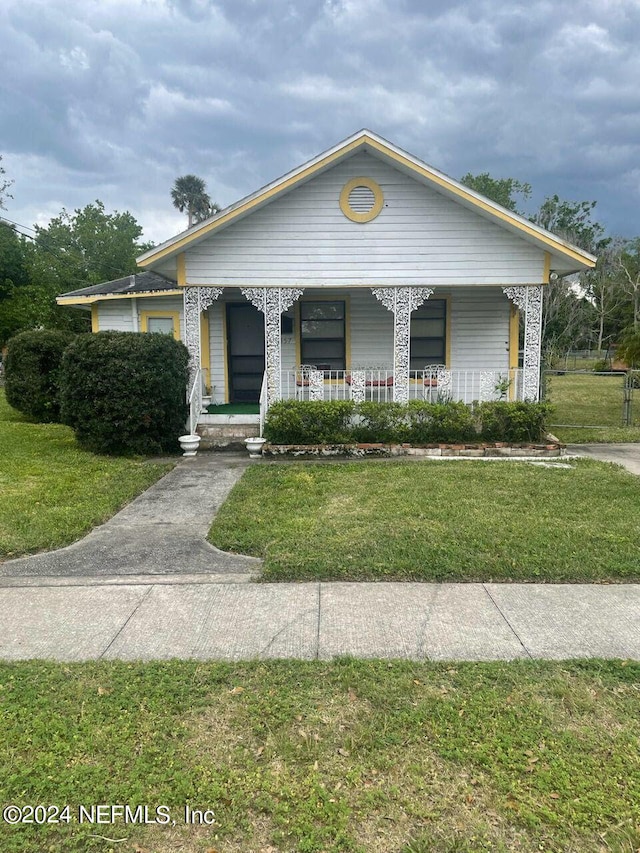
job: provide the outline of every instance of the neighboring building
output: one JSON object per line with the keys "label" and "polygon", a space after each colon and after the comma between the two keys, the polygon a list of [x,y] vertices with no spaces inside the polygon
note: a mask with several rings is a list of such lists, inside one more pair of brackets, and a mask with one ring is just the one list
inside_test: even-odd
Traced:
{"label": "neighboring building", "polygon": [[[137,262],[149,272],[61,296],[59,303],[91,306],[94,330],[167,331],[184,340],[192,355],[192,377],[198,375],[215,402],[258,401],[262,393],[263,409],[279,397],[381,399],[433,398],[436,394],[466,400],[500,397],[538,399],[539,387],[542,292],[552,273],[563,275],[593,267],[596,258],[460,184],[369,131],[363,130],[260,190],[142,255]],[[518,311],[525,319],[524,365],[518,369]],[[197,402],[202,389],[200,380],[193,391]]]}

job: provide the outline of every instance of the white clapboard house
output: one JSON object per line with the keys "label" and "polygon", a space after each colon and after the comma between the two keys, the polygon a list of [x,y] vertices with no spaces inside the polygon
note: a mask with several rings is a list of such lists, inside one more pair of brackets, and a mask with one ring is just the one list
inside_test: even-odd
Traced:
{"label": "white clapboard house", "polygon": [[[462,185],[370,131],[364,129],[268,185],[139,257],[140,274],[60,296],[59,303],[91,307],[93,331],[109,329],[170,333],[186,342],[192,363],[190,395],[194,425],[214,417],[201,415],[203,395],[218,403],[259,402],[262,415],[274,401],[284,398],[377,400],[438,399],[539,399],[542,294],[551,277],[592,268],[596,258]],[[519,316],[524,317],[524,348],[519,365]]]}

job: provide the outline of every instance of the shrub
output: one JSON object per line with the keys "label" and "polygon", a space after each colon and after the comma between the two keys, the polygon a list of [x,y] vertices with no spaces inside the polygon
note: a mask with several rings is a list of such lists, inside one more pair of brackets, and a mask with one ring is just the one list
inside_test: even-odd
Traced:
{"label": "shrub", "polygon": [[593,366],[593,372],[607,372],[611,371],[611,363],[606,359],[602,359],[595,362]]}
{"label": "shrub", "polygon": [[286,400],[274,403],[270,408],[267,415],[264,432],[265,438],[275,444],[322,444],[343,443],[351,440],[349,423],[355,408],[352,401],[304,401]]}
{"label": "shrub", "polygon": [[625,330],[624,336],[620,345],[617,350],[617,357],[626,362],[630,368],[640,368],[640,329],[635,329],[632,327]]}
{"label": "shrub", "polygon": [[378,402],[372,401],[359,403],[356,410],[357,414],[352,430],[352,440],[358,442],[366,442],[401,443],[407,440],[407,408],[401,404],[393,402]]}
{"label": "shrub", "polygon": [[265,437],[273,444],[333,444],[359,442],[380,442],[390,444],[409,442],[416,445],[435,443],[462,443],[481,440],[512,442],[516,443],[538,441],[544,435],[545,425],[551,406],[545,403],[513,402],[496,401],[477,404],[474,411],[463,402],[432,402],[413,400],[405,404],[390,402],[364,402],[356,405],[349,401],[320,402],[287,400],[275,403],[269,410],[265,425]]}
{"label": "shrub", "polygon": [[187,415],[185,392],[188,376],[188,352],[183,344],[166,335],[107,331],[79,337],[65,352],[61,373],[61,414],[64,421],[74,429],[78,442],[84,447],[99,453],[116,454],[136,453],[149,454],[177,449],[177,437],[184,432]]}
{"label": "shrub", "polygon": [[527,442],[535,442],[542,439],[546,430],[546,422],[552,407],[546,403],[493,401],[481,403],[476,407],[474,415],[477,419],[481,438],[488,441],[503,441],[516,443]]}
{"label": "shrub", "polygon": [[472,441],[477,439],[473,414],[468,406],[462,402],[430,402],[414,400],[407,403],[407,410],[409,422],[407,440],[414,444],[425,444],[437,442],[447,442],[452,443]]}
{"label": "shrub", "polygon": [[7,345],[7,354],[5,368],[5,385],[7,401],[17,410],[41,422],[58,422],[60,417],[59,382],[60,367],[64,351],[75,337],[72,333],[52,330],[25,331],[10,339]]}

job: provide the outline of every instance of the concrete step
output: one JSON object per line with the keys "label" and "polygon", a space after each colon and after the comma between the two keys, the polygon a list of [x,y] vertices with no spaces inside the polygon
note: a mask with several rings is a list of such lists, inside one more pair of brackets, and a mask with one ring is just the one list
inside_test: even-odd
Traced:
{"label": "concrete step", "polygon": [[244,449],[244,439],[259,435],[260,415],[215,415],[207,414],[200,416],[196,432],[202,437],[200,448],[204,450],[211,449]]}

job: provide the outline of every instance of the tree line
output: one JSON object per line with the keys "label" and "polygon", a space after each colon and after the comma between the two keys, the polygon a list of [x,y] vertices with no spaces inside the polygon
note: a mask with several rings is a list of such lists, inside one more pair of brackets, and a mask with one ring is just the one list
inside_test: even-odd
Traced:
{"label": "tree line", "polygon": [[[558,279],[545,288],[543,347],[547,363],[573,349],[607,349],[612,345],[640,341],[640,237],[625,239],[609,235],[595,217],[596,201],[567,202],[557,195],[549,196],[531,216],[520,209],[532,195],[531,185],[513,178],[494,178],[488,173],[463,175],[461,183],[599,258],[594,270]],[[16,332],[36,328],[87,330],[89,321],[85,313],[56,305],[57,295],[137,272],[135,257],[152,247],[142,240],[142,228],[130,212],[107,212],[103,203],[99,199],[71,213],[64,209],[44,227],[35,225],[29,237],[19,232],[15,225],[0,215],[0,347]],[[187,228],[219,212],[219,207],[209,197],[204,180],[191,174],[177,178],[169,194],[176,209],[187,213]],[[12,181],[8,180],[0,159],[0,210],[6,209]]]}

